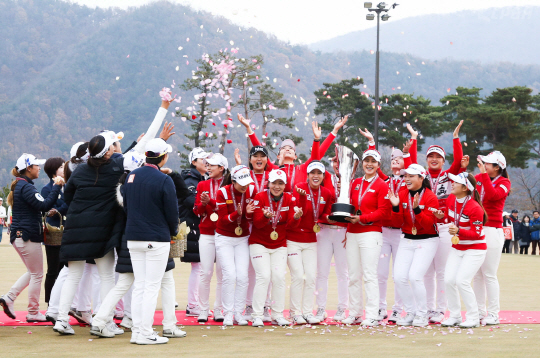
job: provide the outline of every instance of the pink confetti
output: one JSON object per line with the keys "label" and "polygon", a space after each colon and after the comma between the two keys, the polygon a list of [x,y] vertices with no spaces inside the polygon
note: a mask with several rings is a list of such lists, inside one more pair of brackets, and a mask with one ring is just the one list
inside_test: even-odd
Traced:
{"label": "pink confetti", "polygon": [[292,336],[292,333],[287,333],[284,335],[288,336]]}
{"label": "pink confetti", "polygon": [[28,331],[27,334],[32,334],[32,332],[30,331]]}
{"label": "pink confetti", "polygon": [[438,345],[437,343],[437,346],[441,346],[442,344],[443,343],[439,343]]}

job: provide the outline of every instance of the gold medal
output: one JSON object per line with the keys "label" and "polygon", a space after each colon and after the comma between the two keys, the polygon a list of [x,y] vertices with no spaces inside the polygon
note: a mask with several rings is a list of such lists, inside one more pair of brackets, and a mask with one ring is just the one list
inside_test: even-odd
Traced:
{"label": "gold medal", "polygon": [[218,219],[218,214],[214,212],[214,214],[213,212],[210,216],[210,220],[213,222],[216,222]]}
{"label": "gold medal", "polygon": [[273,240],[277,240],[278,238],[278,234],[275,230],[270,234],[270,238]]}
{"label": "gold medal", "polygon": [[413,235],[417,235],[417,231],[416,227],[413,227],[412,229],[412,233]]}
{"label": "gold medal", "polygon": [[241,236],[243,231],[241,227],[239,226],[235,229],[235,233],[237,236]]}
{"label": "gold medal", "polygon": [[313,228],[313,230],[315,233],[319,233],[321,230],[321,226],[320,228],[319,224],[315,224]]}
{"label": "gold medal", "polygon": [[454,235],[451,239],[452,244],[456,245],[459,244],[460,240],[458,236]]}

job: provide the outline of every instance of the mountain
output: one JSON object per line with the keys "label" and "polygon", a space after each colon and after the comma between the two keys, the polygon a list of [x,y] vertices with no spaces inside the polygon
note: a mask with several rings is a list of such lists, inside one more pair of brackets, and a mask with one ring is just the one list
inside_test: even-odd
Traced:
{"label": "mountain", "polygon": [[[483,63],[508,62],[523,64],[540,64],[540,49],[537,45],[540,41],[540,7],[527,6],[517,7],[492,8],[476,11],[464,11],[447,14],[433,14],[394,20],[398,16],[390,18],[388,22],[380,22],[380,50],[408,54],[431,60],[449,59],[454,60],[479,61]],[[358,31],[308,45],[311,50],[322,52],[376,50],[376,27]],[[388,13],[399,15],[399,6]],[[369,21],[363,18],[359,21]]]}
{"label": "mountain", "polygon": [[[45,0],[0,0],[0,144],[0,183],[7,184],[11,179],[9,173],[19,155],[27,151],[42,157],[61,156],[68,159],[70,147],[76,142],[89,139],[103,129],[125,131],[125,146],[147,128],[160,103],[158,91],[175,80],[177,84],[190,77],[196,68],[195,60],[203,55],[234,46],[239,48],[238,57],[262,54],[264,58],[263,76],[293,104],[286,114],[300,119],[292,132],[309,139],[311,131],[301,123],[306,116],[312,117],[315,101],[313,93],[325,83],[332,83],[358,76],[364,78],[366,86],[365,92],[372,93],[374,85],[374,56],[367,51],[332,53],[314,52],[304,46],[291,46],[255,29],[240,28],[226,19],[167,2],[159,2],[125,11],[113,9],[93,9],[61,1]],[[497,88],[526,84],[537,91],[540,87],[540,66],[505,63],[483,64],[472,61],[427,60],[409,55],[385,52],[381,61],[381,92],[386,93],[412,93],[430,98],[434,103],[458,86],[478,86],[489,92]],[[246,149],[244,128],[230,127],[233,144],[226,147],[226,155],[231,158],[235,147]],[[183,134],[191,128],[177,118],[174,122],[177,134],[170,141],[179,151],[186,142]],[[182,95],[181,109],[190,106],[196,93],[178,93]],[[307,154],[308,145],[304,141],[298,150]],[[178,167],[180,159],[172,158],[171,167]]]}

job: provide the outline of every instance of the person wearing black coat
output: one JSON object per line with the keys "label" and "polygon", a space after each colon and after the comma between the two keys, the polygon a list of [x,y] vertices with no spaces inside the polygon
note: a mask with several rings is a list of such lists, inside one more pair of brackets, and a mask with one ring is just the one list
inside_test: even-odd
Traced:
{"label": "person wearing black coat", "polygon": [[54,177],[54,184],[48,196],[44,198],[36,189],[33,181],[39,177],[40,167],[46,161],[36,159],[33,155],[24,153],[18,160],[11,174],[16,177],[11,186],[11,191],[8,197],[8,203],[13,209],[10,241],[26,266],[28,271],[21,276],[11,288],[8,293],[0,297],[0,304],[10,318],[15,319],[14,301],[23,290],[28,286],[28,314],[25,319],[29,322],[43,322],[47,321],[46,317],[39,312],[39,302],[43,272],[43,255],[41,245],[44,237],[41,212],[50,210],[57,201],[61,188],[64,182],[62,177]]}
{"label": "person wearing black coat", "polygon": [[514,209],[511,214],[509,218],[512,223],[513,227],[514,235],[514,239],[510,244],[510,251],[511,253],[513,248],[513,254],[518,254],[519,250],[519,242],[518,235],[520,230],[521,224],[521,223],[518,218],[518,210]]}
{"label": "person wearing black coat", "polygon": [[528,254],[528,249],[531,243],[530,221],[530,217],[528,215],[524,215],[522,219],[519,230],[519,238],[520,250],[520,254]]}

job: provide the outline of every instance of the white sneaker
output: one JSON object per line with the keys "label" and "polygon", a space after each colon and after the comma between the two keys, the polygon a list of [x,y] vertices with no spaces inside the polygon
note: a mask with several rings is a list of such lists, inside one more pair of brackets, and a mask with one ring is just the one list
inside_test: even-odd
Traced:
{"label": "white sneaker", "polygon": [[61,320],[57,320],[53,328],[54,331],[62,335],[74,335],[75,333],[73,329],[68,322],[63,321]]}
{"label": "white sneaker", "polygon": [[46,316],[39,312],[35,314],[32,314],[34,315],[28,314],[26,317],[26,321],[30,323],[35,322],[46,322],[48,321],[46,317]]}
{"label": "white sneaker", "polygon": [[188,306],[190,305],[186,306],[186,316],[197,317],[198,317],[201,311],[199,307],[198,306],[194,307],[190,307]]}
{"label": "white sneaker", "polygon": [[231,312],[227,312],[223,321],[223,326],[233,326],[233,313]]}
{"label": "white sneaker", "polygon": [[139,333],[137,337],[136,344],[143,345],[164,344],[168,342],[169,340],[168,338],[159,336],[155,331],[151,335],[147,336],[143,336],[143,335]]}
{"label": "white sneaker", "polygon": [[187,332],[183,331],[176,326],[172,329],[164,329],[163,332],[163,337],[174,338],[182,338],[187,336]]}
{"label": "white sneaker", "polygon": [[397,311],[393,311],[391,316],[388,319],[388,323],[396,324],[396,323],[400,317],[401,313]]}
{"label": "white sneaker", "polygon": [[364,327],[374,327],[379,325],[379,321],[374,319],[365,319],[362,323],[361,325]]}
{"label": "white sneaker", "polygon": [[290,325],[290,321],[283,317],[283,316],[279,316],[281,317],[278,317],[273,320],[271,320],[271,323],[274,325],[284,326],[288,326]]}
{"label": "white sneaker", "polygon": [[479,320],[466,320],[466,321],[460,324],[459,325],[460,328],[462,328],[466,329],[479,327]]}
{"label": "white sneaker", "polygon": [[222,322],[224,321],[224,317],[222,311],[219,309],[215,309],[213,313],[213,320],[216,322]]}
{"label": "white sneaker", "polygon": [[500,324],[499,321],[498,315],[492,314],[494,313],[489,313],[487,316],[482,319],[481,324],[484,325],[496,325]]}
{"label": "white sneaker", "polygon": [[138,332],[132,332],[132,335],[130,341],[131,344],[136,344],[139,334]]}
{"label": "white sneaker", "polygon": [[382,321],[388,317],[387,312],[386,310],[379,309],[377,320],[380,321]]}
{"label": "white sneaker", "polygon": [[124,313],[123,311],[119,311],[115,310],[114,317],[114,319],[120,320],[124,318]]}
{"label": "white sneaker", "polygon": [[58,314],[54,314],[46,312],[46,314],[45,316],[47,320],[48,321],[52,323],[53,323],[53,326],[56,322]]}
{"label": "white sneaker", "polygon": [[84,325],[91,325],[92,321],[92,315],[91,311],[80,311],[71,309],[68,314],[73,317],[77,320],[79,324]]}
{"label": "white sneaker", "polygon": [[304,316],[304,318],[308,324],[319,324],[321,321],[315,317],[312,313],[307,314],[309,315]]}
{"label": "white sneaker", "polygon": [[412,325],[416,327],[424,327],[429,325],[429,320],[427,316],[424,316],[416,315],[413,321]]}
{"label": "white sneaker", "polygon": [[209,314],[208,310],[201,310],[201,311],[198,317],[197,321],[200,322],[204,323],[208,321],[208,318]]}
{"label": "white sneaker", "polygon": [[133,322],[131,318],[126,315],[124,315],[124,317],[121,322],[120,325],[120,327],[127,329],[131,329],[133,326]]}
{"label": "white sneaker", "polygon": [[327,317],[327,314],[324,308],[318,308],[317,313],[316,312],[315,318],[319,320],[320,322],[324,321]]}
{"label": "white sneaker", "polygon": [[248,322],[240,312],[238,312],[234,314],[233,323],[234,323],[240,326],[247,326],[248,324]]}
{"label": "white sneaker", "polygon": [[415,316],[411,313],[407,313],[406,316],[399,318],[398,319],[396,322],[397,325],[402,326],[411,326],[413,323]]}
{"label": "white sneaker", "polygon": [[293,317],[293,324],[300,325],[305,324],[307,323],[303,316],[301,315],[297,315]]}
{"label": "white sneaker", "polygon": [[252,322],[252,327],[260,327],[264,326],[264,324],[262,320],[263,319],[256,317],[258,318],[254,318]]}
{"label": "white sneaker", "polygon": [[342,324],[347,324],[351,325],[358,324],[362,323],[362,318],[361,316],[357,316],[357,317],[349,315],[349,316],[341,321]]}
{"label": "white sneaker", "polygon": [[444,312],[432,312],[434,313],[430,316],[429,321],[431,323],[439,323],[443,321],[444,319]]}
{"label": "white sneaker", "polygon": [[441,323],[441,326],[446,327],[451,327],[456,326],[462,323],[462,319],[461,316],[459,317],[450,317],[445,320],[444,319]]}
{"label": "white sneaker", "polygon": [[118,327],[114,321],[111,321],[106,325],[109,331],[115,335],[121,335],[125,333],[122,329]]}
{"label": "white sneaker", "polygon": [[263,322],[270,322],[272,321],[270,313],[270,308],[268,307],[264,307],[263,316]]}
{"label": "white sneaker", "polygon": [[92,326],[90,330],[90,334],[96,336],[106,338],[114,338],[115,336],[115,334],[108,329],[108,325],[105,325],[105,326],[101,328],[97,326]]}
{"label": "white sneaker", "polygon": [[243,314],[245,320],[252,320],[253,307],[251,305],[247,305],[245,310],[244,315]]}
{"label": "white sneaker", "polygon": [[14,302],[10,298],[5,295],[4,295],[0,297],[0,304],[3,308],[4,311],[7,316],[13,319],[16,319],[15,311],[14,306]]}
{"label": "white sneaker", "polygon": [[345,310],[340,308],[338,308],[335,315],[333,316],[333,320],[338,322],[341,321],[346,318],[345,314]]}

